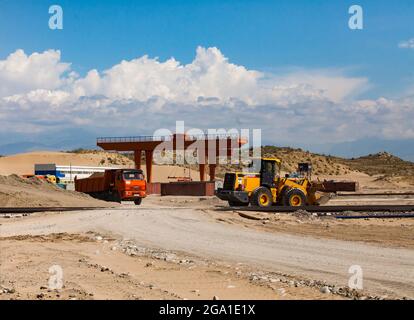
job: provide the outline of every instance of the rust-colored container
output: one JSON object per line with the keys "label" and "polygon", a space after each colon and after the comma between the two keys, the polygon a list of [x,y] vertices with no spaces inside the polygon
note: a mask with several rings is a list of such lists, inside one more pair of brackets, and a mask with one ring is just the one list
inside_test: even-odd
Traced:
{"label": "rust-colored container", "polygon": [[336,192],[341,191],[354,192],[358,191],[359,187],[359,183],[355,181],[325,181],[322,183],[323,187],[322,191],[327,192]]}
{"label": "rust-colored container", "polygon": [[161,194],[161,183],[147,183],[147,194]]}
{"label": "rust-colored container", "polygon": [[164,196],[170,195],[185,196],[214,196],[215,186],[215,182],[198,182],[194,181],[192,182],[179,182],[161,183],[161,195]]}
{"label": "rust-colored container", "polygon": [[79,192],[88,193],[94,193],[107,191],[109,188],[110,181],[115,179],[113,177],[116,172],[112,170],[108,170],[103,173],[99,173],[95,174],[88,178],[80,179],[75,179],[75,190]]}

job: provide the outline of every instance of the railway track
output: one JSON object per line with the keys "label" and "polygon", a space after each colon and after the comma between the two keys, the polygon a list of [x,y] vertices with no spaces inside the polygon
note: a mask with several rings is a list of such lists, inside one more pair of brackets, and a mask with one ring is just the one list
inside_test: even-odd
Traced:
{"label": "railway track", "polygon": [[292,213],[297,212],[300,210],[305,211],[317,216],[331,216],[337,219],[349,220],[350,219],[371,219],[414,218],[414,205],[348,205],[344,206],[315,206],[293,207],[272,207],[268,208],[250,207],[235,207],[221,208],[225,211],[236,211],[241,215],[245,212],[258,212],[281,213]]}
{"label": "railway track", "polygon": [[[338,219],[355,219],[378,218],[414,218],[414,205],[349,205],[341,206],[313,206],[293,207],[273,206],[268,208],[252,207],[225,207],[217,209],[220,211],[257,212],[282,213],[292,213],[301,210],[311,213],[317,213],[319,217],[328,214],[329,214]],[[0,215],[8,215],[21,214],[26,215],[41,212],[62,212],[88,210],[104,209],[104,207],[38,207],[34,208],[12,207],[5,208],[3,206],[0,210]],[[365,213],[361,215],[356,215],[356,212]]]}
{"label": "railway track", "polygon": [[400,192],[386,193],[382,192],[370,193],[346,193],[338,192],[337,195],[337,197],[361,197],[380,196],[414,196],[414,192]]}
{"label": "railway track", "polygon": [[30,214],[40,212],[56,212],[71,211],[90,210],[99,209],[103,209],[103,207],[0,207],[0,214]]}
{"label": "railway track", "polygon": [[253,211],[282,213],[285,212],[294,212],[300,210],[302,210],[313,213],[341,213],[349,211],[354,212],[397,212],[401,213],[414,212],[414,205],[347,205],[341,206],[310,206],[296,207],[274,206],[266,208],[254,207],[232,207],[222,208],[222,210],[227,211],[231,211],[235,210],[240,211]]}
{"label": "railway track", "polygon": [[355,215],[335,215],[334,217],[337,219],[341,219],[345,220],[350,219],[371,219],[375,218],[382,219],[403,218],[414,218],[414,213],[399,213],[395,214],[383,213],[378,214]]}

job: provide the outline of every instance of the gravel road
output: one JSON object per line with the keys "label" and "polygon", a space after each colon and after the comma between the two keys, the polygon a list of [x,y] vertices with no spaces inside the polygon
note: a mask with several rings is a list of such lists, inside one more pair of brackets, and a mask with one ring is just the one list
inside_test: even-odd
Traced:
{"label": "gravel road", "polygon": [[154,247],[192,254],[209,259],[242,263],[270,271],[281,272],[317,280],[324,280],[331,284],[346,286],[351,275],[347,272],[352,265],[362,266],[364,289],[371,293],[400,297],[404,296],[414,299],[414,250],[379,247],[362,243],[269,233],[248,229],[242,226],[222,223],[215,220],[201,210],[190,208],[150,208],[125,206],[119,209],[109,209],[33,216],[22,220],[13,219],[0,221],[0,237],[28,234],[45,234],[57,232],[82,232],[86,231],[109,232],[135,241],[142,246]]}

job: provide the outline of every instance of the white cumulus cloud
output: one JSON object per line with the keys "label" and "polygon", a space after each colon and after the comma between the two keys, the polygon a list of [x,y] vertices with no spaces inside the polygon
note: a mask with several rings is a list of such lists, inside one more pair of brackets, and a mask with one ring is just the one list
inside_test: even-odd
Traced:
{"label": "white cumulus cloud", "polygon": [[270,75],[238,65],[229,62],[219,49],[198,47],[193,61],[185,66],[173,58],[163,61],[145,56],[128,61],[123,61],[104,71],[90,70],[85,77],[77,77],[76,73],[70,71],[70,64],[61,62],[59,51],[49,50],[42,53],[34,53],[28,56],[21,50],[16,51],[0,63],[0,78],[3,84],[0,96],[27,95],[26,99],[37,98],[41,95],[47,98],[44,92],[32,92],[38,90],[50,90],[65,91],[77,98],[81,97],[102,96],[113,99],[133,99],[139,101],[146,101],[156,98],[169,102],[182,103],[194,103],[198,101],[218,101],[231,105],[231,101],[241,101],[251,106],[272,103],[289,103],[306,99],[327,99],[338,101],[360,90],[367,84],[367,79],[346,77],[338,72],[297,72],[284,75]]}
{"label": "white cumulus cloud", "polygon": [[[145,56],[128,61],[123,61],[104,71],[91,70],[82,78],[71,69],[70,63],[61,62],[60,51],[50,50],[29,55],[20,50],[16,51],[0,62],[0,131],[6,132],[45,131],[51,128],[75,128],[88,127],[98,133],[115,135],[149,133],[163,127],[172,128],[176,120],[184,120],[190,126],[205,128],[262,128],[264,136],[276,143],[342,141],[375,135],[383,137],[414,137],[412,124],[410,120],[414,118],[414,98],[391,100],[381,98],[370,100],[358,100],[357,95],[370,86],[366,77],[348,77],[343,70],[297,70],[281,73],[260,72],[230,62],[218,48],[205,48],[199,47],[192,62],[183,64],[173,58],[163,61]],[[277,132],[286,134],[275,135],[275,127]]]}
{"label": "white cumulus cloud", "polygon": [[399,48],[408,49],[414,49],[414,38],[412,38],[410,39],[405,41],[401,41],[399,44]]}
{"label": "white cumulus cloud", "polygon": [[0,96],[5,96],[30,92],[31,90],[42,89],[56,89],[64,85],[73,78],[73,74],[65,75],[70,69],[70,64],[61,62],[60,59],[61,56],[60,51],[50,50],[40,53],[34,53],[29,56],[25,54],[23,50],[17,50],[11,54],[4,60],[0,60]]}

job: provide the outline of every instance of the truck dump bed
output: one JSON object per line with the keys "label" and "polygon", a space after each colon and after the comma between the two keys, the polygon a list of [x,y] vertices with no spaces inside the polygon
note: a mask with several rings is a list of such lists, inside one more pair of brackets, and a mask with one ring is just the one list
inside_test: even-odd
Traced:
{"label": "truck dump bed", "polygon": [[88,193],[94,193],[103,192],[109,190],[111,181],[114,181],[115,170],[108,170],[103,173],[95,173],[90,177],[82,179],[75,179],[75,190],[79,192]]}

